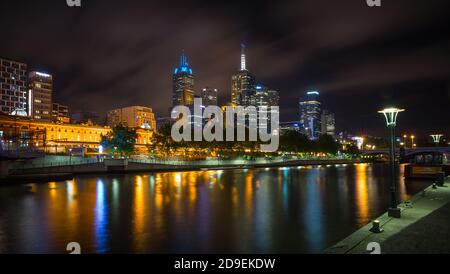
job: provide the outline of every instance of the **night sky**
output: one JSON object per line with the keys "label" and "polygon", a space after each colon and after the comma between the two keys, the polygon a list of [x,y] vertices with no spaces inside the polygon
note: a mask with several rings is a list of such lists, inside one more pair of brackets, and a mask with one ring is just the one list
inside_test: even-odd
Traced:
{"label": "night sky", "polygon": [[84,0],[82,8],[68,8],[65,0],[0,0],[0,56],[28,63],[29,68],[53,74],[55,81],[54,101],[70,105],[72,111],[81,110],[96,111],[104,115],[110,109],[131,105],[144,105],[152,107],[158,116],[167,116],[171,100],[171,74],[178,61],[179,53],[184,49],[196,76],[196,89],[198,93],[205,85],[220,89],[220,103],[224,104],[230,100],[231,75],[239,69],[240,42],[247,44],[247,67],[261,83],[279,91],[281,96],[281,121],[298,120],[298,98],[308,90],[320,90],[324,107],[336,113],[338,130],[361,134],[385,135],[384,120],[375,112],[384,105],[394,104],[408,109],[398,119],[399,133],[407,131],[424,136],[437,132],[450,134],[450,26],[447,22],[450,5],[449,0],[383,0],[381,8],[368,8],[365,0],[215,1]]}

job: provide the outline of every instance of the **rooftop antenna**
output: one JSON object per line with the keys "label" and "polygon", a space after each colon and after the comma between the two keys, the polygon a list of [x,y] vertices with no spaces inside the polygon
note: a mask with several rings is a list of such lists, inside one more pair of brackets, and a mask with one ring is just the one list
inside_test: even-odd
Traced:
{"label": "rooftop antenna", "polygon": [[245,48],[246,48],[245,44],[241,43],[241,71],[245,71],[246,69],[246,61]]}

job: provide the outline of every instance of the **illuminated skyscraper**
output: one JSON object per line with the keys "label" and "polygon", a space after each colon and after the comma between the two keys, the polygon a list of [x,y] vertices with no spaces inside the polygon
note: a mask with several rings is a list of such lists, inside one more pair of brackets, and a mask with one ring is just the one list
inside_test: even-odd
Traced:
{"label": "illuminated skyscraper", "polygon": [[254,76],[250,74],[246,67],[246,62],[245,45],[241,43],[241,64],[240,69],[237,74],[232,76],[231,97],[231,101],[233,104],[245,106],[254,105],[256,104],[255,99],[255,80]]}
{"label": "illuminated skyscraper", "polygon": [[330,113],[329,111],[325,110],[323,110],[321,117],[321,132],[322,134],[326,134],[334,137],[335,135],[335,117],[334,113]]}
{"label": "illuminated skyscraper", "polygon": [[189,67],[188,60],[186,56],[183,51],[180,57],[179,67],[175,68],[173,75],[173,84],[172,103],[172,107],[180,105],[191,106],[194,102],[194,76],[192,68]]}
{"label": "illuminated skyscraper", "polygon": [[319,100],[319,92],[315,91],[309,91],[305,96],[301,98],[299,102],[300,116],[300,122],[302,123],[309,138],[314,139],[318,138],[322,130],[321,125],[321,104]]}
{"label": "illuminated skyscraper", "polygon": [[267,92],[268,94],[268,98],[269,106],[279,106],[280,104],[280,100],[279,93],[278,91],[269,89]]}
{"label": "illuminated skyscraper", "polygon": [[27,115],[28,104],[27,85],[27,65],[23,63],[0,58],[0,112],[7,114]]}
{"label": "illuminated skyscraper", "polygon": [[37,120],[48,121],[46,122],[52,121],[53,104],[53,79],[52,75],[35,71],[29,72],[28,81],[29,95],[30,103],[28,107],[28,115]]}
{"label": "illuminated skyscraper", "polygon": [[212,105],[217,106],[218,104],[218,89],[215,89],[207,87],[202,90],[202,96],[201,94],[203,105],[207,107],[208,106]]}

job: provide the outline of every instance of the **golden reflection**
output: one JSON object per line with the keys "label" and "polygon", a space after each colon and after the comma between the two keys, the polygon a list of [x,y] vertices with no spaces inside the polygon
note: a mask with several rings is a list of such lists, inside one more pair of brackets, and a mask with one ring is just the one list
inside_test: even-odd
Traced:
{"label": "golden reflection", "polygon": [[249,218],[249,220],[252,216],[253,202],[253,198],[254,192],[253,185],[252,180],[253,182],[253,171],[249,171],[246,176],[245,184],[245,201],[247,214],[247,218]]}
{"label": "golden reflection", "polygon": [[142,176],[137,176],[136,179],[135,187],[134,208],[134,233],[139,234],[143,233],[144,229],[145,209],[145,200],[144,185]]}
{"label": "golden reflection", "polygon": [[196,179],[202,174],[199,172],[190,172],[186,174],[190,175],[188,177],[188,181],[189,185],[188,192],[189,201],[191,202],[191,205],[195,205],[194,204],[197,199],[197,190],[196,183],[197,185],[197,181]]}
{"label": "golden reflection", "polygon": [[67,215],[69,228],[73,228],[77,226],[78,218],[79,214],[79,210],[77,196],[78,192],[77,185],[74,180],[70,181],[66,181],[67,196]]}
{"label": "golden reflection", "polygon": [[163,174],[157,173],[159,174],[156,174],[155,193],[154,202],[155,200],[155,206],[158,211],[159,211],[162,209],[163,205],[163,198],[164,196],[162,187],[164,182]]}
{"label": "golden reflection", "polygon": [[368,183],[367,172],[368,164],[359,164],[357,165],[356,166],[356,192],[357,208],[359,216],[358,217],[365,220],[368,219],[369,213],[369,202]]}
{"label": "golden reflection", "polygon": [[56,186],[56,182],[50,182],[49,184],[48,182],[49,188],[50,197],[53,199],[55,199],[57,195]]}

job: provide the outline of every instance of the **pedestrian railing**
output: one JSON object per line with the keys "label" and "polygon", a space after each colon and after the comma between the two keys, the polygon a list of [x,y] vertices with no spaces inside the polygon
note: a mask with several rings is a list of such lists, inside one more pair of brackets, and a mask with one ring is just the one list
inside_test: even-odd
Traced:
{"label": "pedestrian railing", "polygon": [[82,159],[78,159],[63,161],[44,161],[28,163],[14,163],[9,169],[16,170],[33,169],[42,168],[57,167],[70,166],[85,165],[99,163],[104,161],[102,159],[88,158],[84,158]]}
{"label": "pedestrian railing", "polygon": [[[265,164],[278,164],[293,161],[304,161],[327,160],[342,160],[341,158],[323,157],[314,157],[310,156],[306,157],[287,156],[283,157],[278,157],[269,159],[267,158],[258,158],[249,160],[245,159],[219,159],[199,160],[185,161],[187,160],[155,159],[128,159],[128,162],[133,163],[148,164],[174,166],[194,166],[198,167],[207,166],[239,166]],[[73,166],[86,165],[104,162],[104,158],[78,158],[56,160],[46,160],[44,157],[34,162],[20,162],[12,164],[10,169],[15,170],[20,170],[44,168],[54,167]]]}

